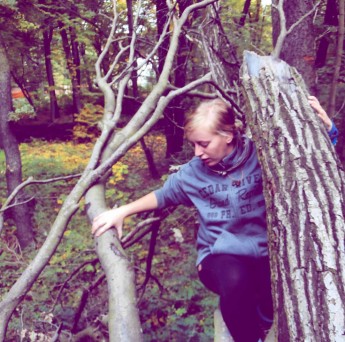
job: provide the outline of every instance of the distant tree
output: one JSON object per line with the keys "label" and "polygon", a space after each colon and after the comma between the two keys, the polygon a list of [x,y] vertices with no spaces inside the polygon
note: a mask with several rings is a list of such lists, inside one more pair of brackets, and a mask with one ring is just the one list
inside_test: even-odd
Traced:
{"label": "distant tree", "polygon": [[[184,96],[180,96],[173,100],[165,114],[166,118],[165,127],[165,131],[167,143],[166,157],[171,157],[182,151],[184,138],[183,126],[185,110],[188,99]],[[190,58],[193,54],[193,45],[185,35],[180,35],[178,49],[176,57],[176,64],[174,68],[174,72],[171,78],[173,79],[173,83],[176,87],[181,88],[186,85],[191,72],[190,67]],[[181,0],[183,1],[178,1],[180,13],[183,13],[184,9],[191,5],[191,0]],[[184,27],[184,31],[188,31],[191,26],[194,19],[195,19],[193,15],[191,15]]]}
{"label": "distant tree", "polygon": [[67,26],[61,21],[58,22],[62,45],[65,54],[65,58],[71,81],[72,89],[73,108],[73,112],[76,114],[80,112],[82,106],[81,102],[81,98],[80,91],[81,93],[80,60],[79,47],[77,35],[75,28],[72,26]]}
{"label": "distant tree", "polygon": [[49,22],[49,20],[45,20],[44,24],[43,33],[43,41],[45,61],[46,70],[48,86],[48,90],[50,102],[50,111],[51,119],[53,122],[60,116],[56,93],[54,75],[53,70],[51,45],[53,34],[54,29]]}
{"label": "distant tree", "polygon": [[321,36],[317,42],[317,51],[315,61],[315,67],[318,68],[325,66],[327,58],[328,53],[328,49],[331,43],[332,39],[332,30],[327,27],[338,27],[338,15],[337,0],[327,0],[326,5],[324,12],[323,25],[325,29],[321,31]]}
{"label": "distant tree", "polygon": [[[0,115],[0,141],[6,157],[6,181],[8,194],[9,196],[22,181],[22,169],[21,160],[18,142],[14,133],[10,125],[10,114],[13,110],[11,92],[11,79],[10,68],[5,47],[2,40],[2,37],[0,36]],[[16,197],[10,211],[17,227],[16,234],[19,244],[22,249],[34,244],[33,225],[32,227],[31,217],[25,196],[22,193]]]}

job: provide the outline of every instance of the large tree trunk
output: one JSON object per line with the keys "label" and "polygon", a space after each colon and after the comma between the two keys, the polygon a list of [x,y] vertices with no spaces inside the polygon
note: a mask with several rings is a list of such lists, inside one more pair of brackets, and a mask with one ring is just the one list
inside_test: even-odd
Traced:
{"label": "large tree trunk", "polygon": [[[5,49],[0,39],[0,123],[0,136],[6,159],[6,179],[8,196],[22,181],[22,168],[19,148],[17,140],[11,128],[7,117],[12,110],[11,85],[11,78],[10,69]],[[16,234],[21,248],[24,248],[34,243],[34,236],[28,204],[19,204],[24,201],[24,196],[21,194],[16,197],[14,206],[11,211],[17,229]]]}
{"label": "large tree trunk", "polygon": [[[300,22],[284,40],[284,43],[279,57],[290,65],[294,66],[301,74],[311,92],[315,94],[316,80],[316,76],[314,68],[315,46],[315,35],[313,21],[313,15],[309,15]],[[286,28],[288,29],[305,15],[309,11],[313,8],[313,0],[272,0],[272,4],[276,4],[281,1],[283,1],[283,5],[286,21]],[[273,41],[275,46],[281,30],[280,25],[280,15],[276,9],[272,8]]]}
{"label": "large tree trunk", "polygon": [[278,341],[343,341],[345,328],[345,239],[344,208],[345,178],[332,145],[323,126],[308,103],[306,90],[301,76],[284,62],[270,57],[259,57],[253,53],[245,52],[242,70],[243,83],[248,102],[247,120],[251,129],[263,171],[265,197],[268,214],[268,226],[276,325]]}

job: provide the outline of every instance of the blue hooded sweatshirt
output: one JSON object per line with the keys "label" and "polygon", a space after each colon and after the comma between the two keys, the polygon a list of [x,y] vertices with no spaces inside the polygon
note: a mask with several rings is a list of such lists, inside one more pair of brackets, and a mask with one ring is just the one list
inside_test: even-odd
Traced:
{"label": "blue hooded sweatshirt", "polygon": [[267,241],[266,212],[262,183],[262,174],[253,142],[244,136],[237,136],[234,150],[215,167],[211,168],[204,164],[197,156],[181,167],[178,172],[169,176],[163,187],[155,191],[159,209],[172,205],[194,205],[197,209],[200,225],[197,236],[197,244],[198,256],[196,262],[197,266],[208,254],[227,254],[251,256],[257,258],[268,255]]}

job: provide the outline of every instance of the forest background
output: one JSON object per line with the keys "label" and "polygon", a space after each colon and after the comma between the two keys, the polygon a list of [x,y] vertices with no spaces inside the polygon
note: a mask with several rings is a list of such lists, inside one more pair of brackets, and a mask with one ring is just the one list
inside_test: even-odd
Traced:
{"label": "forest background", "polygon": [[[104,113],[104,97],[94,83],[96,62],[106,42],[112,13],[112,3],[107,1],[53,1],[9,1],[0,5],[1,45],[6,54],[11,76],[13,110],[0,118],[2,122],[0,136],[3,143],[7,137],[4,126],[5,121],[19,144],[23,180],[33,177],[38,182],[27,187],[21,201],[26,203],[30,217],[18,223],[15,211],[2,209],[1,214],[5,219],[1,228],[0,256],[1,266],[1,295],[5,294],[42,244],[66,196],[75,184],[77,176],[85,167],[100,130],[98,124]],[[107,339],[106,317],[108,296],[105,279],[94,250],[85,204],[82,199],[79,210],[70,222],[61,242],[49,264],[14,313],[8,328],[6,339],[10,341],[49,341],[58,330],[61,339],[88,340]],[[217,305],[215,297],[204,289],[198,281],[194,267],[196,222],[193,209],[178,208],[162,221],[152,263],[151,278],[147,284],[146,270],[147,259],[151,260],[149,235],[130,247],[128,253],[135,267],[138,287],[140,316],[146,341],[210,341],[213,336],[213,312]],[[113,166],[111,175],[107,178],[106,195],[110,206],[123,204],[159,186],[165,180],[171,165],[178,165],[189,159],[193,152],[183,142],[182,122],[184,113],[201,98],[207,98],[206,86],[202,93],[176,98],[153,129],[118,162]],[[317,82],[311,86],[312,92],[317,95],[342,132],[344,127],[343,106],[343,63],[334,85],[334,71],[337,57],[338,1],[321,1],[313,17],[314,35],[311,40],[315,48],[302,57],[317,75]],[[222,27],[234,46],[239,61],[244,50],[252,50],[267,56],[272,50],[272,32],[271,5],[258,1],[224,1],[220,12]],[[125,125],[151,90],[162,70],[160,64],[165,57],[161,48],[146,67],[139,70],[126,90],[124,109],[118,127]],[[180,87],[207,70],[207,63],[195,39],[186,32],[179,41],[179,49],[170,78],[175,86]],[[143,2],[139,18],[140,35],[144,36],[137,48],[138,63],[145,58],[145,47],[156,41],[164,20],[164,2],[156,1],[155,6],[150,2]],[[6,181],[6,163],[5,152],[0,150],[0,197],[3,204],[14,189]],[[116,29],[118,36],[128,35],[131,31],[127,14],[134,3],[118,1],[118,13],[124,13]],[[189,18],[188,29],[192,33],[204,19],[202,10]],[[131,231],[145,216],[128,219],[126,231]],[[340,158],[344,162],[342,136],[336,148]],[[115,69],[118,74],[126,61],[119,60]],[[106,70],[113,61],[105,59],[102,67]],[[178,3],[181,8],[188,5],[187,1]],[[336,93],[336,101],[331,103],[332,93]],[[3,67],[5,56],[2,52],[0,59]],[[18,230],[18,224],[23,226],[22,234]],[[113,49],[121,49],[114,44]]]}

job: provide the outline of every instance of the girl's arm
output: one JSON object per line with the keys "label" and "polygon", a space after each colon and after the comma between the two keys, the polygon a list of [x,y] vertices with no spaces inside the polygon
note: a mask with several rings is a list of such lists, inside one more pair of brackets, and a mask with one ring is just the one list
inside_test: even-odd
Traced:
{"label": "girl's arm", "polygon": [[92,233],[97,237],[99,236],[109,229],[113,227],[117,229],[120,240],[122,235],[123,222],[126,217],[145,211],[155,210],[158,206],[158,203],[154,192],[152,192],[135,201],[117,208],[106,211],[94,218],[92,228]]}
{"label": "girl's arm", "polygon": [[315,96],[310,96],[309,95],[308,100],[311,106],[316,112],[324,124],[326,128],[333,145],[336,145],[338,136],[338,131],[334,123],[328,116],[326,112],[321,105],[318,100]]}

